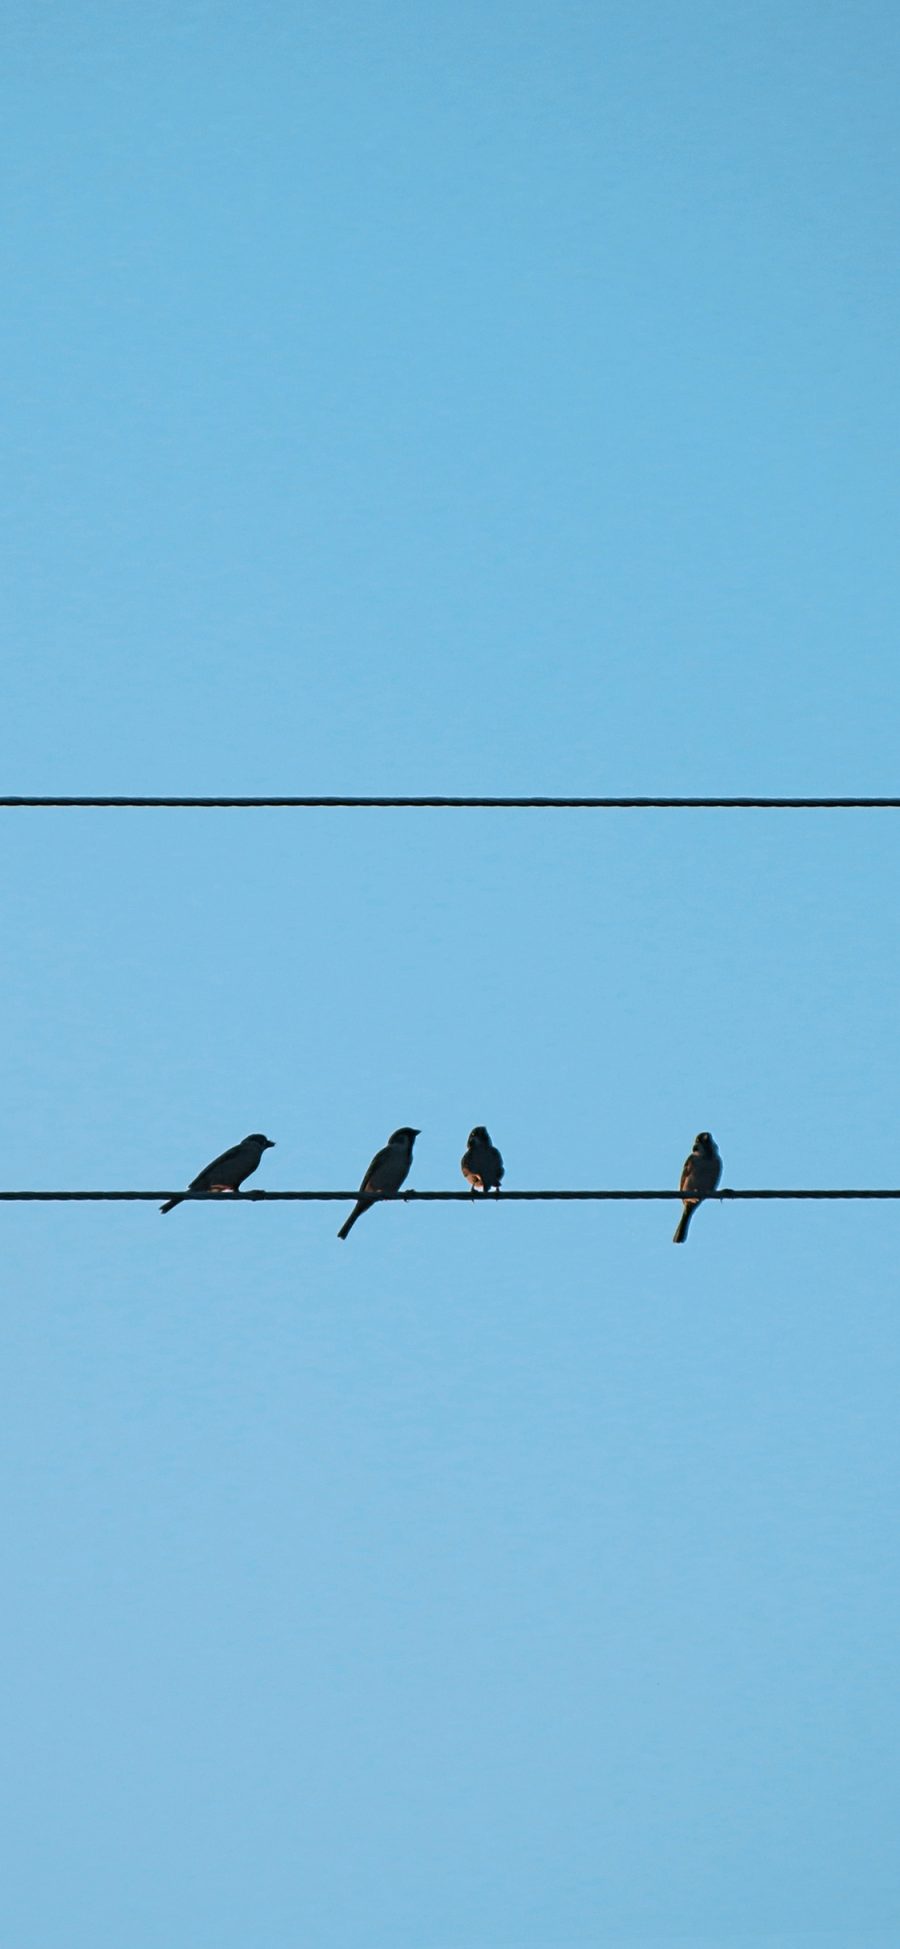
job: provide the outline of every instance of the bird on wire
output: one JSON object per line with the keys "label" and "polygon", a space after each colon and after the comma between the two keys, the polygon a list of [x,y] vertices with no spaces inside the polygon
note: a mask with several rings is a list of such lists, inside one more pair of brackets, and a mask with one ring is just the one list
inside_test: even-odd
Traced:
{"label": "bird on wire", "polygon": [[685,1196],[683,1213],[673,1236],[673,1243],[680,1244],[685,1242],[692,1216],[701,1200],[715,1191],[721,1177],[722,1163],[715,1141],[709,1132],[701,1132],[696,1137],[691,1151],[683,1166],[679,1189]]}
{"label": "bird on wire", "polygon": [[356,1204],[336,1236],[345,1240],[357,1219],[374,1203],[381,1193],[398,1191],[407,1177],[411,1164],[415,1139],[421,1133],[414,1128],[404,1126],[393,1132],[386,1146],[377,1152],[363,1178]]}
{"label": "bird on wire", "polygon": [[[244,1180],[257,1170],[265,1149],[274,1147],[274,1141],[259,1133],[253,1133],[244,1138],[240,1143],[227,1150],[201,1171],[190,1184],[188,1190],[196,1192],[236,1193]],[[160,1213],[167,1213],[184,1199],[177,1195],[160,1206]]]}
{"label": "bird on wire", "polygon": [[504,1173],[503,1161],[499,1151],[492,1142],[485,1126],[475,1126],[469,1134],[466,1150],[461,1160],[461,1170],[472,1191],[473,1196],[479,1191],[488,1194],[493,1189],[498,1196]]}

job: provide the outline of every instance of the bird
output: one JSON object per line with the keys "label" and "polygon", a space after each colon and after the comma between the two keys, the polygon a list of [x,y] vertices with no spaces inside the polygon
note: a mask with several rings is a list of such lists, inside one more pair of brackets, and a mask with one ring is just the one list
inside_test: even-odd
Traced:
{"label": "bird", "polygon": [[355,1207],[337,1234],[338,1238],[345,1239],[358,1218],[376,1201],[380,1193],[398,1191],[407,1177],[411,1164],[415,1139],[421,1132],[405,1125],[392,1133],[386,1146],[377,1152],[364,1175]]}
{"label": "bird", "polygon": [[683,1166],[679,1189],[685,1196],[683,1213],[673,1236],[673,1243],[680,1244],[685,1242],[692,1215],[703,1198],[714,1192],[721,1176],[722,1163],[715,1141],[709,1132],[701,1132],[696,1137],[690,1153]]}
{"label": "bird", "polygon": [[[253,1133],[244,1138],[240,1143],[227,1150],[201,1171],[189,1185],[188,1190],[199,1192],[237,1192],[242,1182],[256,1171],[266,1148],[274,1147],[274,1141],[259,1133]],[[161,1213],[167,1213],[184,1199],[176,1195],[159,1207]]]}
{"label": "bird", "polygon": [[471,1187],[473,1197],[478,1190],[486,1194],[493,1190],[499,1195],[500,1185],[504,1175],[503,1161],[498,1149],[492,1144],[486,1126],[476,1126],[471,1131],[467,1140],[467,1148],[461,1160],[461,1171]]}

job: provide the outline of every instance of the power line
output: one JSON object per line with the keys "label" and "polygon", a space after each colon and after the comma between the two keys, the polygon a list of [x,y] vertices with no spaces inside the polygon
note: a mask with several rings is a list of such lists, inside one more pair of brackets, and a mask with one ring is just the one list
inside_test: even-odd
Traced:
{"label": "power line", "polygon": [[1,796],[0,809],[160,809],[549,809],[572,810],[689,809],[835,810],[840,809],[900,809],[900,797],[477,797],[459,796],[377,797],[293,796],[239,797]]}
{"label": "power line", "polygon": [[[194,1192],[187,1190],[120,1190],[78,1191],[38,1190],[22,1191],[0,1190],[0,1202],[63,1202],[138,1201],[157,1202],[177,1197],[180,1201],[245,1202],[312,1202],[355,1201],[360,1191],[318,1190],[251,1191],[238,1193]],[[679,1190],[565,1190],[508,1190],[496,1195],[474,1195],[467,1191],[404,1191],[372,1194],[376,1202],[426,1202],[503,1203],[532,1201],[681,1201],[686,1195]],[[846,1189],[756,1189],[722,1190],[704,1195],[702,1202],[749,1200],[900,1200],[900,1189]]]}

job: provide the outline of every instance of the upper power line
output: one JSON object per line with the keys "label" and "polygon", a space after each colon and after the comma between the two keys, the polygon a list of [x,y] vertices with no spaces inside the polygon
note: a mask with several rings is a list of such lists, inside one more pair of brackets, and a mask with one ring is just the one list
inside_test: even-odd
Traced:
{"label": "upper power line", "polygon": [[152,796],[0,796],[0,809],[50,808],[149,809],[547,809],[578,810],[659,809],[756,809],[771,810],[900,809],[900,797],[608,797],[346,796]]}

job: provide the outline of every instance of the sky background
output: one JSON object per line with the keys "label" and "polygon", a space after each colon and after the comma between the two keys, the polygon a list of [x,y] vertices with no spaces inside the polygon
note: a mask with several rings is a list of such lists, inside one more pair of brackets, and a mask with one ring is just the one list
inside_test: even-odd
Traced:
{"label": "sky background", "polygon": [[[899,14],[874,0],[310,5],[6,0],[1,38],[4,793],[897,794]],[[900,1943],[900,1694],[898,1206],[715,1205],[673,1252],[674,1205],[382,1208],[337,1243],[340,1206],[3,1207],[0,1390],[3,1939],[19,1949],[593,1949],[593,1945],[888,1949]],[[273,1188],[345,1188],[398,1123],[422,1126],[411,1183],[453,1189],[468,1128],[484,1120],[505,1154],[508,1187],[672,1186],[697,1129],[715,1132],[731,1185],[897,1185],[897,813],[41,812],[0,812],[3,1187],[174,1188],[251,1129],[276,1139],[257,1180]]]}

